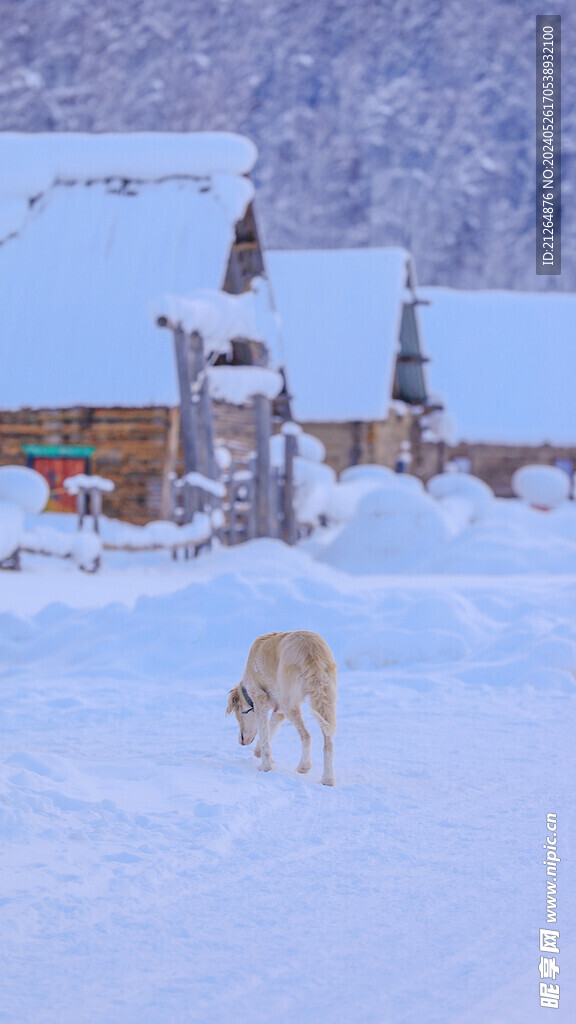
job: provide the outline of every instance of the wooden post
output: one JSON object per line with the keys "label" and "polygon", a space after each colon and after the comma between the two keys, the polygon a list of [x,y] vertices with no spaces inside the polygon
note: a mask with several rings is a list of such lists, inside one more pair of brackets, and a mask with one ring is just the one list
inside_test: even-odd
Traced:
{"label": "wooden post", "polygon": [[229,492],[228,530],[229,543],[230,547],[236,543],[237,521],[236,499],[237,491],[237,485],[232,476],[230,481]]}
{"label": "wooden post", "polygon": [[78,531],[82,528],[83,523],[86,512],[86,491],[82,489],[79,489],[76,495],[76,506],[78,518]]}
{"label": "wooden post", "polygon": [[246,485],[248,510],[246,516],[246,540],[254,539],[257,535],[257,500],[256,493],[257,481],[256,477],[257,473],[257,457],[254,453],[250,458],[248,468],[250,473],[250,477]]}
{"label": "wooden post", "polygon": [[262,395],[255,395],[254,400],[254,408],[257,450],[256,483],[257,529],[257,536],[271,536],[270,496],[270,447],[271,425],[271,400]]}
{"label": "wooden post", "polygon": [[437,447],[437,468],[436,472],[440,474],[444,472],[445,464],[445,458],[446,444],[444,440],[439,440]]}
{"label": "wooden post", "polygon": [[192,383],[186,334],[180,325],[176,325],[173,329],[173,335],[178,377],[180,397],[180,424],[185,468],[186,472],[199,471],[198,461],[199,457],[197,435],[195,429],[192,401],[191,383]]}
{"label": "wooden post", "polygon": [[292,545],[296,542],[296,528],[294,474],[294,459],[297,449],[297,437],[294,433],[288,432],[284,435],[284,453],[285,457],[284,480],[283,539],[287,544]]}
{"label": "wooden post", "polygon": [[200,440],[199,453],[200,471],[210,479],[218,480],[220,476],[215,454],[212,404],[210,395],[206,361],[202,336],[196,331],[189,336],[189,344],[193,393],[193,405],[195,413],[197,426],[197,435]]}
{"label": "wooden post", "polygon": [[93,522],[93,527],[96,534],[100,534],[99,517],[101,513],[102,503],[102,496],[100,490],[97,488],[91,488],[89,493],[90,495],[90,510]]}
{"label": "wooden post", "polygon": [[272,535],[276,538],[281,538],[283,534],[283,477],[282,470],[277,466],[273,466],[271,474],[271,504],[272,526]]}
{"label": "wooden post", "polygon": [[182,491],[183,507],[183,523],[191,523],[194,513],[198,508],[194,502],[194,497],[197,492],[187,483],[184,483]]}

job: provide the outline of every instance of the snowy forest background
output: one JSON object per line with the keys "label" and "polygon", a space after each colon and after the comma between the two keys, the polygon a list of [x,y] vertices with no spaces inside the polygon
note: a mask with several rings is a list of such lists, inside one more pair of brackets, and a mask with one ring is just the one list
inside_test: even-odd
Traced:
{"label": "snowy forest background", "polygon": [[[534,16],[542,8],[530,0],[492,0],[478,5],[465,0],[271,0],[95,0],[0,0],[0,129],[22,131],[234,130],[252,137],[261,153],[254,176],[264,244],[272,248],[402,245],[414,253],[421,282],[465,288],[576,289],[573,175],[576,82],[566,71],[574,45],[574,19],[563,20],[563,273],[560,278],[536,277],[534,270]],[[554,6],[554,13],[568,13],[565,1]]]}

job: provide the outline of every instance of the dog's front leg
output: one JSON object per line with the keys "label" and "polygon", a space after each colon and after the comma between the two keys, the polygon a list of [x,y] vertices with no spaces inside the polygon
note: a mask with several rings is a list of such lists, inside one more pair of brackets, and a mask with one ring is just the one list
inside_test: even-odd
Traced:
{"label": "dog's front leg", "polygon": [[[284,720],[285,717],[281,711],[274,710],[269,720],[269,736],[270,744],[278,729]],[[261,753],[260,742],[258,741],[254,750],[254,755],[257,757],[261,757]]]}
{"label": "dog's front leg", "polygon": [[266,772],[275,768],[272,753],[270,741],[270,733],[268,717],[268,707],[263,703],[255,701],[254,706],[254,710],[257,722],[261,755],[261,764],[258,766],[260,770]]}

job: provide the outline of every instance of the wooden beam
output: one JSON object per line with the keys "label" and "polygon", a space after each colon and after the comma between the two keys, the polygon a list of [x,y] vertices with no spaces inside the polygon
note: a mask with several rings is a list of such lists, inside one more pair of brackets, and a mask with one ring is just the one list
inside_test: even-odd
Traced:
{"label": "wooden beam", "polygon": [[296,522],[294,502],[294,460],[297,450],[297,436],[289,431],[284,435],[284,452],[285,456],[284,479],[283,539],[287,544],[292,545],[296,542]]}
{"label": "wooden beam", "polygon": [[271,535],[270,467],[271,406],[270,400],[262,395],[255,395],[254,400],[254,409],[257,450],[256,481],[257,526],[257,536],[262,537]]}
{"label": "wooden beam", "polygon": [[185,470],[186,472],[200,471],[197,433],[195,427],[191,388],[191,371],[186,334],[180,325],[176,325],[173,329],[173,335],[178,377],[180,397],[180,423]]}

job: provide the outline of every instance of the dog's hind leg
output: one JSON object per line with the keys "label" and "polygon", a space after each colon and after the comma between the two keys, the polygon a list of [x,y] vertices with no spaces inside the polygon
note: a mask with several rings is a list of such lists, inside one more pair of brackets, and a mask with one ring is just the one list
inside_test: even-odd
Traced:
{"label": "dog's hind leg", "polygon": [[306,773],[312,768],[311,753],[311,737],[305,725],[303,717],[300,708],[296,707],[289,710],[286,714],[289,720],[293,723],[299,734],[302,744],[302,753],[300,762],[297,768],[297,772]]}
{"label": "dog's hind leg", "polygon": [[310,697],[310,704],[311,710],[321,729],[324,740],[323,754],[324,764],[323,775],[321,779],[321,784],[333,786],[335,782],[333,761],[334,751],[333,737],[336,730],[336,719],[335,702],[336,694],[334,689],[333,694],[319,693]]}
{"label": "dog's hind leg", "polygon": [[321,784],[326,785],[333,786],[335,782],[333,762],[333,758],[334,746],[332,737],[322,729],[324,740],[323,754],[324,762],[324,769]]}
{"label": "dog's hind leg", "polygon": [[[269,738],[271,742],[280,726],[285,719],[284,714],[276,710],[272,714],[269,721]],[[261,757],[261,753],[260,742],[258,741],[254,750],[254,755],[257,757]]]}

